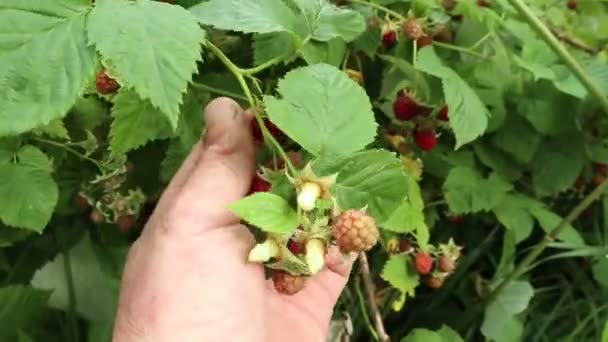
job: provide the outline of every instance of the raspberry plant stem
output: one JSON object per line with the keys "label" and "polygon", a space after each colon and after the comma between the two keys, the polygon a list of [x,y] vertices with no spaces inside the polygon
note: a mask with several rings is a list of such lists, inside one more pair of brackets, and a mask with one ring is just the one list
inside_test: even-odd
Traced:
{"label": "raspberry plant stem", "polygon": [[446,49],[457,51],[464,53],[481,58],[485,59],[489,58],[488,57],[482,54],[472,50],[472,49],[459,46],[440,42],[436,41],[433,41],[433,45],[436,46]]}
{"label": "raspberry plant stem", "polygon": [[562,43],[554,36],[550,30],[535,14],[525,3],[523,0],[508,0],[526,20],[531,27],[536,30],[541,37],[566,64],[589,92],[591,94],[595,97],[600,104],[604,112],[608,115],[608,98],[603,93],[602,89],[595,83],[582,66],[568,51]]}
{"label": "raspberry plant stem", "polygon": [[489,295],[486,299],[487,303],[491,302],[496,299],[501,292],[513,281],[517,279],[527,271],[532,263],[536,260],[549,245],[552,242],[558,237],[567,226],[575,220],[594,202],[608,189],[608,180],[605,180],[582,200],[576,207],[571,210],[568,214],[555,228],[545,235],[541,241],[535,245],[522,261],[517,266]]}
{"label": "raspberry plant stem", "polygon": [[248,101],[248,100],[245,96],[228,91],[216,88],[205,84],[200,82],[192,82],[192,86],[199,89],[213,93],[230,97],[244,101]]}
{"label": "raspberry plant stem", "polygon": [[375,297],[374,289],[374,285],[371,276],[369,264],[367,257],[364,251],[359,254],[360,274],[364,284],[370,309],[373,315],[374,322],[379,339],[382,342],[390,342],[390,338],[387,334],[383,322],[382,317],[379,311],[377,303]]}
{"label": "raspberry plant stem", "polygon": [[285,54],[277,57],[275,57],[257,66],[250,68],[240,69],[241,73],[245,75],[250,76],[258,73],[274,65],[279,63],[289,56]]}
{"label": "raspberry plant stem", "polygon": [[96,166],[103,174],[105,171],[101,164],[96,160],[81,153],[70,147],[65,144],[51,140],[46,139],[37,137],[33,137],[32,140],[41,143],[57,147],[63,149],[68,152],[73,154],[78,157],[82,159],[90,162]]}
{"label": "raspberry plant stem", "polygon": [[284,160],[292,176],[296,175],[297,171],[286,153],[278,142],[269,131],[264,123],[260,114],[256,109],[258,106],[245,79],[245,74],[242,69],[235,65],[219,48],[214,45],[211,41],[207,40],[206,45],[216,57],[218,57],[220,60],[237,79],[246,97],[255,119],[258,123],[263,135],[265,142],[273,147],[276,151]]}
{"label": "raspberry plant stem", "polygon": [[399,13],[395,11],[389,9],[381,5],[363,0],[350,0],[351,3],[354,3],[374,8],[378,10],[387,14],[391,15],[401,21],[405,21],[405,17],[403,16]]}
{"label": "raspberry plant stem", "polygon": [[358,297],[358,301],[360,305],[360,310],[367,327],[370,333],[375,341],[379,341],[379,339],[378,335],[373,327],[365,306],[365,299],[362,293],[359,282],[355,282],[355,286],[354,286]]}

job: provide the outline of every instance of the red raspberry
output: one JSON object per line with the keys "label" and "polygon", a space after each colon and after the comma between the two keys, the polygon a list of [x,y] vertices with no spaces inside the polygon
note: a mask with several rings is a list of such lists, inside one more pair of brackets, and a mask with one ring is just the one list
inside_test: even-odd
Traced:
{"label": "red raspberry", "polygon": [[[265,118],[263,121],[268,130],[272,136],[278,139],[282,138],[284,135],[282,131],[273,123],[269,119]],[[257,120],[255,118],[251,120],[251,127],[253,136],[255,140],[259,141],[263,141],[263,134]]]}
{"label": "red raspberry", "polygon": [[433,39],[430,35],[426,35],[426,34],[418,38],[416,41],[418,49],[420,49],[424,47],[432,44],[433,40]]}
{"label": "red raspberry", "polygon": [[449,256],[444,255],[439,258],[438,263],[438,267],[440,271],[449,273],[454,271],[456,267],[454,259],[449,257]]}
{"label": "red raspberry", "polygon": [[608,164],[602,163],[594,163],[593,167],[596,172],[605,175],[608,173]]}
{"label": "red raspberry", "polygon": [[415,40],[419,38],[423,35],[424,35],[423,29],[421,25],[417,20],[416,18],[408,18],[402,25],[402,29],[406,37],[410,39]]}
{"label": "red raspberry", "polygon": [[442,0],[442,5],[446,11],[450,11],[454,9],[457,3],[456,4],[456,0]]}
{"label": "red raspberry", "polygon": [[421,149],[425,151],[430,151],[434,149],[437,143],[436,133],[432,130],[427,130],[423,131],[417,131],[414,133],[414,137],[416,145]]}
{"label": "red raspberry", "polygon": [[122,215],[118,218],[117,223],[117,225],[122,232],[128,232],[132,230],[135,227],[136,223],[136,217],[132,215]]}
{"label": "red raspberry", "polygon": [[430,288],[434,289],[438,289],[442,287],[444,283],[445,279],[445,277],[437,276],[428,276],[430,277],[426,278],[426,285]]}
{"label": "red raspberry", "polygon": [[584,190],[586,183],[586,181],[584,177],[583,176],[579,176],[576,180],[574,185],[575,189],[582,192]]}
{"label": "red raspberry", "polygon": [[405,121],[413,119],[417,113],[418,106],[415,100],[403,91],[400,91],[397,96],[393,104],[393,109],[395,117],[400,120]]}
{"label": "red raspberry", "polygon": [[598,173],[595,173],[592,179],[592,183],[597,186],[598,186],[604,182],[605,178],[606,177],[602,174]]}
{"label": "red raspberry", "polygon": [[74,196],[74,202],[77,207],[81,209],[86,209],[90,206],[87,199],[80,193],[79,193]]}
{"label": "red raspberry", "polygon": [[360,252],[369,250],[376,244],[379,234],[375,221],[372,217],[358,210],[351,209],[344,212],[337,217],[332,227],[333,234],[337,244],[342,252]]}
{"label": "red raspberry", "polygon": [[573,11],[575,11],[577,8],[577,4],[576,0],[569,0],[567,3],[568,10],[569,9]]}
{"label": "red raspberry", "polygon": [[434,262],[432,257],[427,253],[423,252],[420,252],[415,255],[415,265],[417,273],[421,275],[426,275],[430,273],[432,269],[433,265]]}
{"label": "red raspberry", "polygon": [[453,42],[454,34],[451,28],[447,25],[440,25],[434,32],[434,39],[437,41],[445,43],[449,43]]}
{"label": "red raspberry", "polygon": [[295,255],[301,254],[299,253],[302,252],[303,252],[300,247],[300,244],[296,241],[292,239],[289,239],[287,244],[287,248]]}
{"label": "red raspberry", "polygon": [[448,109],[447,105],[444,105],[441,109],[438,115],[438,119],[442,121],[449,121],[448,110]]}
{"label": "red raspberry", "polygon": [[382,42],[385,48],[390,48],[394,47],[397,41],[397,32],[395,31],[389,31],[385,33],[384,33],[382,37]]}
{"label": "red raspberry", "polygon": [[306,277],[299,276],[295,276],[283,271],[274,270],[272,274],[272,278],[275,288],[279,293],[287,295],[293,295],[295,294],[304,288],[306,281]]}
{"label": "red raspberry", "polygon": [[403,252],[409,252],[412,248],[412,244],[410,240],[406,239],[401,239],[399,243],[399,252],[405,253]]}
{"label": "red raspberry", "polygon": [[249,192],[249,194],[252,194],[258,192],[268,192],[271,188],[271,184],[256,173],[253,179],[252,180]]}
{"label": "red raspberry", "polygon": [[116,92],[120,87],[116,80],[108,76],[105,70],[101,70],[96,76],[96,85],[97,91],[101,94],[111,94]]}
{"label": "red raspberry", "polygon": [[93,223],[98,225],[101,224],[105,223],[105,216],[97,209],[93,209],[90,214],[90,218]]}
{"label": "red raspberry", "polygon": [[455,215],[450,215],[447,217],[448,219],[451,223],[459,225],[464,223],[464,217],[465,216],[461,215],[453,214]]}

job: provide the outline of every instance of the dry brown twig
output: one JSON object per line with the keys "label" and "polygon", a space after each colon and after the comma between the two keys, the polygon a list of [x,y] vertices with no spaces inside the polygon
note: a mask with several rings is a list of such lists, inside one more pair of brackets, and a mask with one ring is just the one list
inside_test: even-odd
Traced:
{"label": "dry brown twig", "polygon": [[381,313],[379,311],[375,296],[374,285],[371,276],[370,269],[366,254],[362,251],[359,255],[360,270],[360,274],[362,278],[366,292],[369,305],[378,337],[381,342],[390,342],[390,338],[386,332],[383,322]]}

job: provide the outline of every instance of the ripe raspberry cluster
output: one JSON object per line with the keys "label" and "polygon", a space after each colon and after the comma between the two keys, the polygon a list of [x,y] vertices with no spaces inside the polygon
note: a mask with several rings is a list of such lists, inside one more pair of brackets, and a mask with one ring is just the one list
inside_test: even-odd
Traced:
{"label": "ripe raspberry cluster", "polygon": [[404,90],[400,90],[397,95],[393,103],[393,112],[397,120],[405,122],[413,122],[415,127],[413,135],[415,144],[424,151],[430,151],[434,149],[437,144],[437,136],[435,128],[437,122],[445,122],[449,121],[448,107],[445,105],[438,111],[436,119],[429,116],[433,112],[432,108],[419,102],[412,93]]}
{"label": "ripe raspberry cluster", "polygon": [[423,278],[424,282],[429,288],[436,289],[440,288],[448,277],[455,271],[460,254],[461,247],[456,245],[451,239],[447,244],[440,244],[437,246],[431,246],[428,251],[416,247],[409,238],[401,238],[403,239],[392,238],[387,242],[388,252],[392,254],[402,254],[411,255],[411,261],[416,272]]}

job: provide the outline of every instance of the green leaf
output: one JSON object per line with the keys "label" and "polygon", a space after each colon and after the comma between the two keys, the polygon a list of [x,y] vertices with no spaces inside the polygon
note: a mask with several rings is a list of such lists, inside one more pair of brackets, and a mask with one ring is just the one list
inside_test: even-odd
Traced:
{"label": "green leaf", "polygon": [[392,303],[392,307],[395,311],[399,311],[403,306],[408,295],[412,298],[415,294],[415,289],[419,283],[419,276],[415,269],[410,257],[407,255],[394,255],[389,258],[385,264],[381,274],[382,279],[386,281],[393,287],[399,290],[401,293],[400,297]]}
{"label": "green leaf", "polygon": [[420,209],[416,208],[406,200],[391,214],[387,221],[382,224],[383,229],[399,233],[406,233],[415,231],[420,226],[425,225],[423,212]]}
{"label": "green leaf", "polygon": [[51,175],[52,169],[51,162],[43,152],[31,145],[26,145],[19,150],[17,154],[18,162],[0,163],[0,185],[0,198],[8,199],[0,207],[0,220],[7,225],[41,232],[49,221],[58,200],[58,187]]}
{"label": "green leaf", "polygon": [[511,181],[512,182],[521,178],[522,174],[521,166],[516,163],[511,157],[504,152],[484,141],[478,141],[474,146],[475,153],[481,162],[485,165],[489,167],[506,180]]}
{"label": "green leaf", "polygon": [[598,257],[595,261],[592,268],[593,277],[598,284],[605,288],[608,288],[608,256]]}
{"label": "green leaf", "polygon": [[21,285],[14,285],[0,288],[0,302],[2,305],[0,308],[0,338],[7,341],[12,340],[16,337],[16,333],[18,329],[25,328],[37,320],[41,315],[46,307],[50,292],[44,291]]}
{"label": "green leaf", "polygon": [[21,241],[29,237],[32,232],[27,230],[8,227],[4,226],[5,225],[0,224],[0,248],[10,246],[17,242]]}
{"label": "green leaf", "polygon": [[182,102],[182,97],[201,57],[201,46],[205,38],[205,33],[199,26],[193,15],[181,7],[159,2],[147,1],[99,0],[88,18],[89,41],[94,44],[123,87],[132,88],[144,99],[148,100],[166,115],[173,128],[177,127],[179,107]]}
{"label": "green leaf", "polygon": [[534,217],[530,214],[529,209],[531,204],[531,200],[523,196],[510,194],[505,196],[503,201],[497,206],[492,209],[499,222],[509,230],[513,232],[516,243],[518,243],[528,238],[531,233],[534,226]]}
{"label": "green leaf", "polygon": [[[530,212],[538,221],[542,229],[547,233],[552,232],[563,220],[563,218],[547,209],[541,204],[541,205],[530,207]],[[556,238],[567,243],[578,246],[584,246],[585,244],[584,240],[575,228],[571,224],[567,224],[560,234]]]}
{"label": "green leaf", "polygon": [[236,31],[248,33],[267,33],[285,31],[297,32],[299,19],[296,15],[283,1],[269,0],[233,0],[229,1],[221,0],[212,0],[193,7],[190,10],[202,24],[212,26],[218,29]]}
{"label": "green leaf", "polygon": [[538,40],[528,40],[523,45],[521,57],[515,56],[515,60],[520,66],[533,74],[535,81],[542,78],[545,79],[554,80],[556,76],[551,67],[558,61],[556,54],[549,48],[549,46],[542,41]]}
{"label": "green leaf", "polygon": [[463,342],[462,338],[458,333],[448,326],[447,325],[443,325],[439,331],[436,332],[441,336],[442,340],[442,342]]}
{"label": "green leaf", "polygon": [[96,59],[95,50],[87,44],[85,26],[86,16],[91,6],[90,0],[65,0],[47,1],[25,0],[3,0],[0,6],[0,136],[19,134],[64,116],[84,90],[86,84],[93,76]]}
{"label": "green leaf", "polygon": [[366,28],[366,24],[362,15],[354,10],[343,8],[339,8],[325,1],[313,0],[297,0],[296,2],[301,5],[306,2],[306,6],[300,6],[306,18],[306,23],[312,39],[319,41],[328,41],[337,37],[349,42],[355,40]]}
{"label": "green leaf", "polygon": [[[102,271],[94,253],[92,243],[87,235],[80,242],[69,250],[69,261],[73,278],[76,312],[91,322],[110,322],[114,320],[118,297],[119,281],[106,276]],[[49,301],[51,307],[64,310],[69,309],[69,294],[65,279],[64,262],[65,255],[61,254],[45,265],[34,274],[31,283],[34,287],[53,291]]]}
{"label": "green leaf", "polygon": [[407,198],[401,204],[389,217],[381,226],[383,229],[399,233],[411,233],[413,232],[419,246],[423,250],[427,250],[430,234],[429,229],[425,221],[424,210],[424,204],[419,185],[410,175],[407,186],[408,192]]}
{"label": "green leaf", "polygon": [[54,138],[69,140],[70,138],[67,130],[61,119],[56,119],[44,125],[37,127],[31,132],[36,135],[45,135]]}
{"label": "green leaf", "polygon": [[500,130],[492,136],[491,141],[493,145],[508,153],[511,156],[519,163],[526,164],[530,162],[534,156],[542,140],[542,138],[526,120],[517,115],[509,115]]}
{"label": "green leaf", "polygon": [[297,214],[286,200],[280,197],[271,193],[266,193],[260,192],[249,196],[229,205],[229,209],[238,216],[249,223],[267,232],[274,233],[288,233],[295,229],[299,223]]}
{"label": "green leaf", "polygon": [[326,42],[321,42],[311,41],[304,45],[300,51],[302,58],[309,64],[325,63],[339,68],[343,61],[346,51],[346,44],[342,39],[336,38]]}
{"label": "green leaf", "polygon": [[504,322],[504,327],[501,335],[497,336],[495,342],[510,342],[523,341],[522,337],[524,332],[524,328],[523,324],[521,320],[518,316],[512,316]]}
{"label": "green leaf", "polygon": [[17,137],[12,137],[8,138],[0,138],[0,163],[6,162],[10,160],[17,154],[19,149],[21,145],[21,140]]}
{"label": "green leaf", "polygon": [[407,178],[402,170],[400,161],[391,152],[380,150],[361,151],[345,158],[336,158],[332,157],[322,158],[314,162],[313,168],[318,175],[329,175],[338,173],[337,179],[332,191],[342,209],[360,209],[368,205],[369,214],[374,217],[377,222],[386,222],[394,211],[401,203],[407,192]]}
{"label": "green leaf", "polygon": [[515,232],[514,230],[509,230],[504,233],[503,240],[502,252],[499,264],[494,274],[494,279],[499,279],[503,278],[512,272],[515,268],[516,245]]}
{"label": "green leaf", "polygon": [[437,333],[431,330],[422,328],[418,328],[413,330],[405,337],[400,342],[443,342],[441,336]]}
{"label": "green leaf", "polygon": [[498,339],[503,335],[508,321],[518,314],[524,311],[528,306],[530,300],[534,294],[534,290],[528,281],[513,281],[498,295],[496,299],[486,306],[485,315],[481,330],[484,336],[490,339]]}
{"label": "green leaf", "polygon": [[173,135],[171,125],[164,114],[153,106],[149,101],[141,99],[134,91],[122,90],[113,99],[112,115],[113,119],[110,131],[110,148],[113,154],[117,155],[122,154],[142,146],[153,140],[167,138]]}
{"label": "green leaf", "polygon": [[465,167],[455,167],[450,172],[443,186],[446,199],[451,212],[458,214],[468,213],[491,210],[502,202],[508,192],[512,189],[512,185],[493,173],[487,179],[482,177],[473,169]]}
{"label": "green leaf", "polygon": [[416,68],[431,75],[441,78],[446,102],[450,111],[450,125],[454,132],[456,139],[456,149],[474,140],[485,132],[488,124],[488,119],[489,113],[486,107],[472,88],[456,72],[449,68],[444,66],[432,47],[428,47],[420,50],[417,61]]}
{"label": "green leaf", "polygon": [[608,342],[608,320],[604,325],[603,331],[602,334],[602,342]]}
{"label": "green leaf", "polygon": [[279,81],[278,90],[282,97],[263,96],[269,118],[285,133],[309,152],[316,155],[325,154],[343,155],[360,150],[373,141],[376,134],[377,125],[374,120],[371,104],[364,90],[344,73],[338,69],[326,64],[319,64],[296,69],[288,73],[285,78]]}
{"label": "green leaf", "polygon": [[568,189],[574,184],[578,176],[580,175],[585,163],[585,149],[582,135],[565,135],[545,140],[539,148],[532,161],[532,180],[534,188],[537,194],[542,196],[555,194]]}
{"label": "green leaf", "polygon": [[254,63],[258,65],[280,56],[288,56],[292,54],[295,56],[296,48],[293,38],[286,32],[274,32],[272,33],[254,35],[253,49],[254,47]]}

